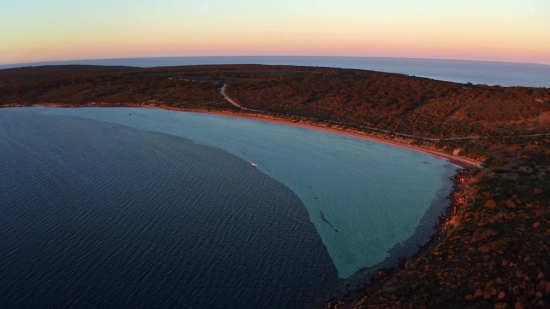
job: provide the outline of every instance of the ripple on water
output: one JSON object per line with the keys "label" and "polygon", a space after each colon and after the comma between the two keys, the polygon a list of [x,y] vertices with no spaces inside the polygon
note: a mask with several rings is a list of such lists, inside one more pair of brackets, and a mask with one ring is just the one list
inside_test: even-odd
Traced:
{"label": "ripple on water", "polygon": [[307,302],[323,296],[337,278],[337,272],[303,205],[297,196],[285,186],[250,166],[248,162],[226,152],[179,137],[91,120],[3,110],[0,114],[0,213],[0,287],[0,308],[62,308],[67,307],[148,308],[300,308]]}

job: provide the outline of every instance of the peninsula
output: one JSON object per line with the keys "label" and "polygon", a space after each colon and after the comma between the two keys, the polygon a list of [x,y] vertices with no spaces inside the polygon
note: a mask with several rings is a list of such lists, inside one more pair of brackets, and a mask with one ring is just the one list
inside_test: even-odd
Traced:
{"label": "peninsula", "polygon": [[550,232],[550,88],[505,87],[445,82],[405,75],[359,70],[312,67],[247,65],[217,65],[149,68],[90,66],[51,66],[0,70],[0,107],[45,106],[59,107],[118,106],[159,108],[219,114],[282,122],[366,138],[439,156],[465,167],[455,178],[455,189],[451,195],[452,204],[434,232],[433,241],[412,257],[404,257],[398,266],[368,274],[371,279],[367,285],[350,286],[339,296],[327,298],[324,308],[450,308],[473,307],[514,308],[541,308],[550,306],[550,265],[548,259]]}

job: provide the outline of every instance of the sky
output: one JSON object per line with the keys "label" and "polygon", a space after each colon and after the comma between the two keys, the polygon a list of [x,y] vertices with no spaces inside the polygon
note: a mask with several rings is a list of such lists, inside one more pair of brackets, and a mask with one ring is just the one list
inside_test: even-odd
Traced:
{"label": "sky", "polygon": [[148,57],[199,56],[280,56],[287,55],[316,56],[360,56],[483,60],[550,64],[550,0],[387,0],[383,1],[359,0],[111,0],[80,1],[76,0],[3,0],[0,4],[0,64],[65,60]]}

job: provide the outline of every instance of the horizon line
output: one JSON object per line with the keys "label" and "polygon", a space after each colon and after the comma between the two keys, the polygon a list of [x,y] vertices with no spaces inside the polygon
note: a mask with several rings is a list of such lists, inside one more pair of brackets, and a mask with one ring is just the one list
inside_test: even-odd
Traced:
{"label": "horizon line", "polygon": [[[532,65],[550,67],[550,64],[533,62],[506,61],[498,60],[472,59],[435,58],[427,57],[403,57],[381,56],[365,56],[349,55],[345,56],[325,55],[206,55],[208,56],[194,55],[190,56],[162,56],[156,57],[152,56],[136,57],[101,58],[78,59],[58,60],[50,60],[30,62],[0,63],[0,69],[19,68],[34,66],[61,65],[71,65],[66,62],[93,61],[129,60],[146,59],[165,59],[188,58],[239,58],[243,57],[254,58],[328,58],[361,58],[384,59],[395,59],[418,60],[437,60],[446,61],[469,62],[503,63],[508,64],[515,64]],[[259,63],[246,63],[249,64],[261,64]],[[80,65],[76,63],[73,65]]]}

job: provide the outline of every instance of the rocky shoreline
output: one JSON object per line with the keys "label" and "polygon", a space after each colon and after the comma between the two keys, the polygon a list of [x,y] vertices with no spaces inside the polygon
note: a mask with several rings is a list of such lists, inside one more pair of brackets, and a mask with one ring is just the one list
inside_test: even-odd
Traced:
{"label": "rocky shoreline", "polygon": [[354,308],[367,302],[370,296],[379,291],[392,291],[393,287],[397,284],[396,274],[407,269],[412,266],[417,259],[434,250],[440,243],[446,235],[449,230],[453,228],[455,215],[459,209],[466,202],[465,197],[467,195],[465,191],[469,188],[466,180],[470,171],[473,167],[458,170],[457,174],[452,178],[453,182],[453,188],[449,196],[450,204],[446,209],[444,213],[439,216],[437,224],[434,227],[434,232],[427,243],[418,247],[417,252],[409,257],[404,256],[399,258],[395,266],[381,268],[368,274],[366,279],[363,283],[357,284],[346,283],[345,288],[315,304],[314,308],[326,308],[341,309]]}

